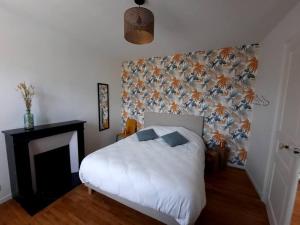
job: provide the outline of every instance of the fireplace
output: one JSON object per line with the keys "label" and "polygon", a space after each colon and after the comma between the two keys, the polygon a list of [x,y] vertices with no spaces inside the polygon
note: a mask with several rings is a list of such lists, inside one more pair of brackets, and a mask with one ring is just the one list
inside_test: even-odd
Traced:
{"label": "fireplace", "polygon": [[72,121],[68,122],[38,126],[33,130],[16,129],[2,132],[5,134],[9,169],[10,173],[11,187],[13,198],[17,200],[29,214],[33,215],[79,184],[78,172],[80,163],[84,156],[84,137],[83,133],[85,121]]}

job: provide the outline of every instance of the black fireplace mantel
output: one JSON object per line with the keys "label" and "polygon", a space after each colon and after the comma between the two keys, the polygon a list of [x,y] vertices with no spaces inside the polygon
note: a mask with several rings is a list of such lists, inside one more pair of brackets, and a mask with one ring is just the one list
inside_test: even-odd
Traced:
{"label": "black fireplace mantel", "polygon": [[77,131],[78,149],[78,154],[79,166],[85,154],[84,151],[84,125],[85,121],[75,120],[71,121],[37,126],[31,130],[27,130],[23,128],[10,130],[2,131],[5,135],[7,154],[9,168],[11,187],[12,194],[13,198],[17,200],[21,205],[25,206],[31,203],[34,196],[32,185],[32,181],[30,164],[29,145],[28,147],[29,142],[38,139],[74,131]]}

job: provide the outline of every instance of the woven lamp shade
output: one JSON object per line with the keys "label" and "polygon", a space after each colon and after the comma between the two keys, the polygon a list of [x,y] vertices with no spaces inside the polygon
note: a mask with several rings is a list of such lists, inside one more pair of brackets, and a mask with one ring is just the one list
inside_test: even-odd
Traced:
{"label": "woven lamp shade", "polygon": [[124,36],[127,41],[134,44],[146,44],[152,42],[154,39],[154,17],[153,13],[149,10],[145,8],[141,7],[133,7],[125,11],[124,18]]}

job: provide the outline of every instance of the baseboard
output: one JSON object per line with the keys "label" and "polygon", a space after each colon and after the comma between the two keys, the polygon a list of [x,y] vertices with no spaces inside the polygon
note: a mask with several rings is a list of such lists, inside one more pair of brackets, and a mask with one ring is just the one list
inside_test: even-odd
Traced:
{"label": "baseboard", "polygon": [[12,199],[12,195],[10,194],[9,194],[1,198],[0,199],[0,204],[1,204],[11,199]]}
{"label": "baseboard", "polygon": [[268,217],[269,223],[271,225],[277,225],[276,221],[274,220],[275,216],[270,208],[268,204],[266,204],[266,209]]}
{"label": "baseboard", "polygon": [[255,180],[251,174],[247,169],[246,167],[245,170],[248,176],[256,191],[259,196],[259,197],[261,200],[262,201],[265,203],[266,203],[263,195],[262,194],[262,193],[259,189],[257,183],[256,184]]}
{"label": "baseboard", "polygon": [[245,166],[241,166],[229,163],[227,165],[230,167],[238,169],[245,170]]}

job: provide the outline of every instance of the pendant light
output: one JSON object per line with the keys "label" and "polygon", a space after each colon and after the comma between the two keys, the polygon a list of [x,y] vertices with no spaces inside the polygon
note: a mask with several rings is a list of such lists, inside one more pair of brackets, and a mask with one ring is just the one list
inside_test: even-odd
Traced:
{"label": "pendant light", "polygon": [[134,44],[144,44],[151,43],[154,39],[154,17],[153,13],[149,10],[143,7],[141,7],[145,2],[145,0],[135,0],[135,3],[139,6],[130,8],[125,12],[124,17],[124,36],[127,41]]}

